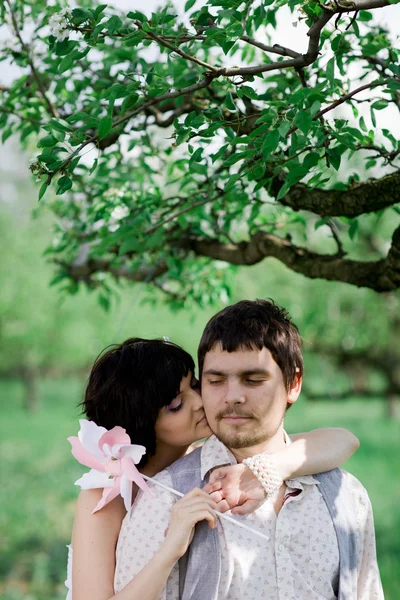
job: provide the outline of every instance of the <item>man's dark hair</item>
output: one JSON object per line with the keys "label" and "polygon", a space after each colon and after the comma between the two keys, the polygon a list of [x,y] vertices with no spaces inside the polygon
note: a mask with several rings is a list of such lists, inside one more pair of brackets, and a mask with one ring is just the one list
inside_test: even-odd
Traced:
{"label": "man's dark hair", "polygon": [[301,339],[298,328],[292,321],[287,311],[277,305],[271,300],[258,300],[253,301],[244,300],[225,308],[210,319],[206,326],[199,344],[198,357],[200,376],[202,372],[206,353],[210,351],[215,345],[220,344],[223,351],[233,352],[242,349],[252,350],[256,348],[260,351],[264,346],[270,351],[275,361],[281,369],[286,388],[289,389],[294,382],[297,368],[302,376],[304,367],[301,349]]}
{"label": "man's dark hair", "polygon": [[90,373],[84,399],[81,405],[87,418],[108,429],[118,426],[123,427],[130,436],[132,444],[139,444],[145,446],[147,451],[140,464],[142,466],[146,463],[149,457],[155,454],[156,446],[155,424],[161,408],[170,404],[179,393],[182,378],[195,371],[195,366],[192,357],[178,345],[159,339],[148,340],[132,337],[121,344],[106,348],[97,358]]}

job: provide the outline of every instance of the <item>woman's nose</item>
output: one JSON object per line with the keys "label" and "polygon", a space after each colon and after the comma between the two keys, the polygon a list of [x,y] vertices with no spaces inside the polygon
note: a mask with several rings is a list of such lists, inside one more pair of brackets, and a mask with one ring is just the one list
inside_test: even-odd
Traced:
{"label": "woman's nose", "polygon": [[201,395],[199,390],[193,389],[192,388],[193,409],[196,411],[203,409],[203,404]]}

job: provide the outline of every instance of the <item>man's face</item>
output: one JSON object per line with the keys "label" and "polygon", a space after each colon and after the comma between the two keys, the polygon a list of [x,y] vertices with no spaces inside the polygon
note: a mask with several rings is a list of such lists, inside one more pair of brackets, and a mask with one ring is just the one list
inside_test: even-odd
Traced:
{"label": "man's face", "polygon": [[202,377],[202,395],[205,412],[211,429],[227,447],[235,449],[252,447],[271,439],[277,432],[282,423],[288,402],[293,403],[298,397],[301,387],[301,377],[297,376],[292,388],[288,391],[285,386],[281,370],[268,349],[240,350],[230,353],[223,350],[217,345],[205,355]]}

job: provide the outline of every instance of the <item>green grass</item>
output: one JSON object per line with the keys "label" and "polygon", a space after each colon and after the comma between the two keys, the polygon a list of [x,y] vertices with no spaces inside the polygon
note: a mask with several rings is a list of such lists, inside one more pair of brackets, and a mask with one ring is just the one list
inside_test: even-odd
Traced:
{"label": "green grass", "polygon": [[[72,483],[81,475],[82,469],[71,456],[67,436],[76,434],[78,413],[76,406],[82,395],[82,382],[73,379],[58,381],[46,381],[41,384],[42,408],[32,416],[22,410],[22,391],[18,383],[0,381],[0,453],[2,480],[0,491],[0,597],[4,600],[65,600],[64,582],[66,565],[66,545],[70,538],[75,501],[78,491]],[[361,448],[345,467],[361,480],[369,492],[374,508],[379,563],[384,587],[386,600],[398,600],[400,585],[400,545],[398,533],[400,529],[399,501],[400,497],[399,459],[400,445],[400,429],[398,423],[388,421],[384,415],[384,405],[378,401],[355,400],[348,403],[318,402],[309,404],[301,400],[289,411],[286,426],[289,432],[304,431],[323,426],[340,426],[349,428],[361,439]]]}

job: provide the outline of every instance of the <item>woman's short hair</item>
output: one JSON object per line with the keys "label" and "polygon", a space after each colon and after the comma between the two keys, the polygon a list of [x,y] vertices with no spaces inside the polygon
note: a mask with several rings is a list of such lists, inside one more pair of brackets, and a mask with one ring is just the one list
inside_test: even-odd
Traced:
{"label": "woman's short hair", "polygon": [[295,379],[297,368],[302,376],[304,367],[301,346],[301,339],[298,328],[292,321],[288,312],[274,303],[272,299],[266,300],[259,299],[254,301],[246,300],[240,301],[233,305],[227,307],[212,317],[206,326],[199,344],[198,358],[200,377],[202,372],[206,353],[210,351],[216,344],[220,344],[223,351],[232,352],[245,349],[251,350],[256,348],[260,351],[264,346],[270,351],[275,361],[281,369],[286,389],[290,389]]}
{"label": "woman's short hair", "polygon": [[182,378],[195,371],[194,361],[191,356],[179,346],[173,343],[159,339],[130,338],[121,344],[108,347],[98,356],[91,370],[84,399],[81,405],[87,418],[108,429],[118,426],[123,427],[130,436],[132,444],[139,444],[146,447],[146,454],[139,465],[143,466],[149,457],[155,454],[156,446],[155,424],[161,408],[170,404],[179,393]]}

